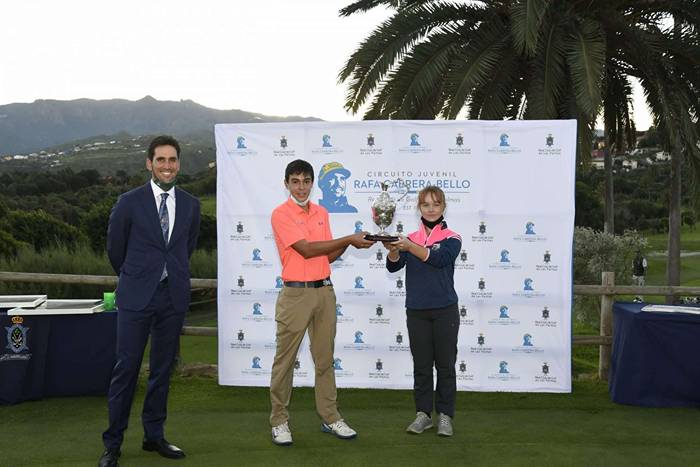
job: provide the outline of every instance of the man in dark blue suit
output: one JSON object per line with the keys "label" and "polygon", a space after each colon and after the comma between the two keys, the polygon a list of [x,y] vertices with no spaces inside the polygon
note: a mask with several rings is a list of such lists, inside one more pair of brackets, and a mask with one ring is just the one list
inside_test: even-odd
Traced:
{"label": "man in dark blue suit", "polygon": [[164,439],[164,435],[170,375],[174,364],[185,313],[190,305],[190,282],[189,259],[195,248],[199,231],[200,217],[200,205],[198,200],[188,193],[174,186],[180,166],[180,145],[171,136],[158,136],[149,145],[146,166],[153,178],[146,184],[120,196],[110,215],[107,239],[108,257],[119,279],[116,295],[118,310],[117,349],[117,361],[113,370],[108,397],[109,413],[109,427],[103,434],[105,450],[99,462],[100,467],[117,466],[124,432],[126,428],[146,343],[151,334],[150,371],[142,415],[144,433],[143,450],[159,452],[164,457],[177,459],[185,456],[184,452]]}

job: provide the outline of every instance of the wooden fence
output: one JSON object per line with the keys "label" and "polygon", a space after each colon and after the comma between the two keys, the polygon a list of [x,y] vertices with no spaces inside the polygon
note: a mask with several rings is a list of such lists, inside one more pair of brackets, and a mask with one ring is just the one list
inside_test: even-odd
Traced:
{"label": "wooden fence", "polygon": [[[598,376],[602,379],[607,379],[609,371],[612,343],[614,330],[612,323],[612,308],[615,295],[627,295],[700,296],[700,287],[658,286],[615,286],[614,273],[610,272],[603,272],[601,285],[573,285],[573,295],[594,296],[601,296],[600,321],[600,330],[599,335],[572,335],[572,345],[599,345],[599,355]],[[116,276],[78,275],[58,274],[9,272],[0,271],[0,282],[50,283],[91,285],[116,286],[117,282]],[[182,331],[182,335],[217,337],[217,327],[201,327],[185,326]],[[193,289],[217,289],[217,279],[191,279],[191,285]]]}

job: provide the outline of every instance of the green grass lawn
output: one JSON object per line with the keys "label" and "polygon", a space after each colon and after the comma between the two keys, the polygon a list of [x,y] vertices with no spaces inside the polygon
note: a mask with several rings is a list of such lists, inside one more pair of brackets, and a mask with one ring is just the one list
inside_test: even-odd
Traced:
{"label": "green grass lawn", "polygon": [[[681,257],[681,284],[684,286],[700,286],[700,256]],[[666,285],[666,265],[667,259],[664,257],[648,257],[648,271],[646,285]]]}
{"label": "green grass lawn", "polygon": [[[320,432],[320,423],[314,410],[313,391],[309,388],[295,388],[290,411],[295,445],[284,449],[271,444],[268,427],[269,399],[268,388],[220,387],[215,378],[175,376],[172,381],[166,437],[186,451],[188,457],[176,465],[208,466],[255,465],[336,465],[340,466],[407,465],[454,465],[521,466],[539,464],[556,466],[623,465],[645,466],[696,465],[700,450],[697,409],[651,409],[618,405],[610,402],[606,383],[591,377],[597,370],[598,346],[575,346],[573,352],[574,385],[572,394],[500,393],[459,392],[453,439],[438,438],[433,430],[417,437],[403,432],[413,416],[412,391],[339,389],[339,405],[344,416],[359,433],[357,440],[343,441]],[[107,420],[106,397],[55,398],[0,408],[0,466],[94,466],[102,450],[101,436]],[[140,411],[145,388],[142,374],[122,452],[121,466],[171,466],[174,462],[141,450]],[[182,363],[217,363],[217,338],[182,336]],[[188,316],[188,324],[212,320],[212,310],[203,306]],[[574,334],[596,334],[595,330],[580,323],[574,323]]]}
{"label": "green grass lawn", "polygon": [[[683,226],[681,230],[681,249],[685,251],[700,251],[700,229],[695,228],[693,229],[687,226]],[[649,242],[649,249],[652,251],[665,251],[667,247],[668,236],[667,233],[655,234],[644,232],[643,234]]]}
{"label": "green grass lawn", "polygon": [[[482,465],[505,466],[545,465],[558,466],[586,465],[685,466],[695,465],[700,455],[697,409],[649,409],[617,405],[609,401],[606,385],[595,381],[576,381],[572,394],[458,393],[454,438],[438,438],[433,429],[420,436],[407,435],[403,430],[413,417],[411,391],[339,389],[339,399],[343,415],[360,434],[356,440],[344,441],[320,432],[318,419],[313,408],[313,391],[308,388],[295,388],[290,411],[295,445],[285,448],[274,446],[270,440],[268,424],[269,404],[267,388],[221,387],[214,379],[174,377],[172,382],[166,437],[187,451],[187,458],[176,464],[193,466],[304,465],[362,466],[383,465]],[[100,435],[106,424],[106,401],[103,396],[43,400],[2,408],[0,447],[3,466],[58,466],[94,466],[102,450]],[[145,388],[141,381],[122,451],[121,466],[142,466],[173,465],[173,461],[140,450],[141,434],[139,416]]]}
{"label": "green grass lawn", "polygon": [[[681,256],[681,285],[686,286],[700,286],[700,256]],[[646,281],[646,285],[666,285],[666,267],[667,259],[665,255],[647,255],[648,265],[648,271]],[[688,226],[683,226],[681,233],[681,251],[689,253],[696,252],[700,252],[700,229],[691,230]],[[665,253],[667,246],[667,234],[644,234],[649,242],[649,250],[652,252],[660,252]],[[658,297],[659,302],[663,302],[663,297]]]}

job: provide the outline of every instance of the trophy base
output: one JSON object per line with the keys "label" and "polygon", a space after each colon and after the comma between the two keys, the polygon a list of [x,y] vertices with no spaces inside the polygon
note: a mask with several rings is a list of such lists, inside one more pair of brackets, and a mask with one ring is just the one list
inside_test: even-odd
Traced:
{"label": "trophy base", "polygon": [[371,241],[386,242],[394,242],[399,240],[399,236],[383,235],[374,234],[364,235],[364,239]]}

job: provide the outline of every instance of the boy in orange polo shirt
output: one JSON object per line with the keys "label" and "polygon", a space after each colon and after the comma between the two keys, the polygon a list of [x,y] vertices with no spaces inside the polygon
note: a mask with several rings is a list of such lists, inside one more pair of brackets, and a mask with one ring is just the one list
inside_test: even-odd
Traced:
{"label": "boy in orange polo shirt", "polygon": [[322,420],[322,430],[343,439],[352,439],[358,434],[344,422],[337,409],[335,375],[333,367],[334,340],[336,329],[335,294],[330,278],[330,263],[340,256],[349,245],[359,248],[369,248],[375,243],[364,239],[365,231],[336,239],[332,239],[328,213],[324,208],[309,201],[314,179],[313,168],[307,161],[296,160],[287,165],[284,183],[291,197],[273,211],[271,221],[276,243],[282,264],[282,277],[284,284],[276,303],[277,341],[276,353],[272,369],[270,386],[272,439],[276,445],[292,445],[292,437],[288,422],[289,417],[288,408],[292,390],[294,364],[300,344],[308,328],[310,347],[315,367],[315,399],[317,411]]}

